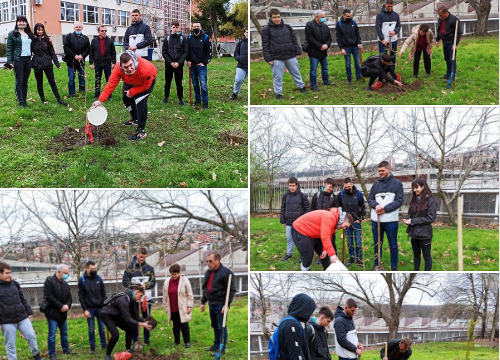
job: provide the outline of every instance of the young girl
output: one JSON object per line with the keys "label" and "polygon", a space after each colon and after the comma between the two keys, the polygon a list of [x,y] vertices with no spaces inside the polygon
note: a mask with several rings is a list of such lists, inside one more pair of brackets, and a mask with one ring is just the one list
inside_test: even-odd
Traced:
{"label": "young girl", "polygon": [[436,203],[424,178],[417,178],[412,183],[412,198],[410,202],[408,217],[403,220],[404,224],[408,225],[407,232],[411,239],[411,243],[414,255],[414,271],[420,271],[421,255],[422,252],[425,263],[425,271],[431,271],[432,267],[431,244],[433,234],[432,225],[436,218]]}

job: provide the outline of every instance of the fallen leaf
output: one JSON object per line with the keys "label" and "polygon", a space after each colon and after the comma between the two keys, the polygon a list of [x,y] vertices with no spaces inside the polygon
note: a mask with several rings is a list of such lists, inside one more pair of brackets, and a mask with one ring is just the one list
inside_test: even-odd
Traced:
{"label": "fallen leaf", "polygon": [[215,172],[212,172],[212,177],[213,181],[216,181],[217,176]]}
{"label": "fallen leaf", "polygon": [[77,128],[73,130],[77,131],[75,132],[79,132],[81,130]]}
{"label": "fallen leaf", "polygon": [[318,99],[320,97],[317,95],[313,97],[315,98],[313,99]]}
{"label": "fallen leaf", "polygon": [[443,96],[447,95],[447,93],[444,89],[442,92]]}
{"label": "fallen leaf", "polygon": [[13,127],[9,127],[10,130],[13,131],[14,131],[14,128]]}
{"label": "fallen leaf", "polygon": [[188,184],[183,181],[182,180],[179,184],[180,187],[188,187]]}
{"label": "fallen leaf", "polygon": [[187,118],[183,115],[182,115],[178,118],[180,119],[184,119]]}
{"label": "fallen leaf", "polygon": [[233,173],[236,174],[240,174],[240,172],[236,169],[237,170],[233,170]]}
{"label": "fallen leaf", "polygon": [[248,115],[248,112],[246,111],[243,112],[244,115]]}
{"label": "fallen leaf", "polygon": [[391,98],[392,100],[396,100],[396,96],[392,96]]}
{"label": "fallen leaf", "polygon": [[271,266],[270,265],[270,270],[273,271],[277,270],[276,269],[275,267]]}
{"label": "fallen leaf", "polygon": [[430,101],[435,101],[436,99],[435,98],[431,98]]}
{"label": "fallen leaf", "polygon": [[274,256],[273,259],[276,259],[280,257],[281,256],[277,254],[277,255]]}
{"label": "fallen leaf", "polygon": [[162,142],[158,143],[158,146],[161,147],[165,144],[165,141],[160,141]]}
{"label": "fallen leaf", "polygon": [[248,108],[248,105],[243,105],[243,108],[246,108],[244,109]]}
{"label": "fallen leaf", "polygon": [[73,110],[70,106],[68,109],[69,112],[72,112]]}

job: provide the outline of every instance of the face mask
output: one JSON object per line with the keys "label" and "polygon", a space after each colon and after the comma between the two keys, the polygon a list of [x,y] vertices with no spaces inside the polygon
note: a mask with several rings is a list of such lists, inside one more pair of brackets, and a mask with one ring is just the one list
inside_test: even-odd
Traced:
{"label": "face mask", "polygon": [[325,23],[326,22],[326,18],[320,18],[320,23]]}
{"label": "face mask", "polygon": [[182,35],[182,32],[180,31],[177,32],[178,35]]}
{"label": "face mask", "polygon": [[200,29],[193,29],[193,33],[196,35],[198,35],[200,33]]}
{"label": "face mask", "polygon": [[62,277],[63,280],[67,280],[69,276],[69,274],[63,274]]}
{"label": "face mask", "polygon": [[80,35],[82,34],[82,31],[75,31],[75,34]]}
{"label": "face mask", "polygon": [[346,22],[348,23],[352,21],[352,18],[346,18],[345,21]]}
{"label": "face mask", "polygon": [[89,275],[90,273],[90,276],[96,276],[97,275],[97,271],[90,271]]}

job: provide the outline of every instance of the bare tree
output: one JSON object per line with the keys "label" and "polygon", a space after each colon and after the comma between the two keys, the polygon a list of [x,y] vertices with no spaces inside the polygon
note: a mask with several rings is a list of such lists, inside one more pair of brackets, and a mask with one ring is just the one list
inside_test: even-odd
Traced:
{"label": "bare tree", "polygon": [[161,59],[161,46],[160,39],[165,35],[164,24],[164,17],[163,0],[142,0],[142,4],[138,7],[141,12],[143,19],[144,23],[150,26],[153,39],[156,44],[156,49],[160,59]]}
{"label": "bare tree", "polygon": [[494,342],[496,331],[498,326],[499,308],[499,278],[498,274],[489,274],[492,278],[492,286],[491,291],[493,295],[492,297],[493,299],[494,314],[491,323],[491,332],[490,337],[489,348],[494,348]]}
{"label": "bare tree", "polygon": [[[1,232],[0,239],[0,243],[6,243],[6,249],[3,255],[0,253],[0,262],[4,259],[14,247],[18,246],[20,240],[22,243],[23,231],[30,220],[30,216],[29,212],[23,211],[19,201],[15,195],[15,193],[9,192],[0,192],[0,204],[4,204],[0,208],[0,226]],[[27,253],[29,257],[29,251]]]}
{"label": "bare tree", "polygon": [[473,8],[477,15],[477,23],[475,28],[474,35],[479,36],[488,36],[488,19],[491,9],[492,0],[465,0],[465,3],[468,3]]}

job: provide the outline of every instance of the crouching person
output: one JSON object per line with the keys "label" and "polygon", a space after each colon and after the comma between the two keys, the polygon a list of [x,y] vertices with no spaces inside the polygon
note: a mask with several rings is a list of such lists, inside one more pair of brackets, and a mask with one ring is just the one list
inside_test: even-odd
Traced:
{"label": "crouching person", "polygon": [[388,82],[393,83],[401,87],[404,85],[401,82],[397,80],[397,76],[394,71],[394,65],[391,64],[391,56],[385,53],[379,56],[375,55],[371,56],[363,62],[361,69],[362,76],[370,78],[369,83],[365,90],[370,91],[372,90],[372,86],[378,78],[378,81],[386,80]]}
{"label": "crouching person", "polygon": [[386,352],[385,346],[381,348],[380,354],[380,358],[384,360],[390,360],[394,359],[401,360],[406,360],[410,358],[412,354],[411,344],[413,344],[409,338],[403,338],[401,339],[393,339],[388,342],[387,349],[387,356],[385,356]]}
{"label": "crouching person", "polygon": [[31,352],[35,360],[43,360],[39,352],[35,333],[31,322],[33,313],[32,309],[24,297],[23,293],[19,284],[13,280],[11,275],[12,271],[10,266],[6,263],[0,261],[0,302],[3,306],[0,306],[0,325],[4,339],[6,352],[8,360],[17,360],[16,343],[17,329],[22,334],[27,341]]}
{"label": "crouching person", "polygon": [[122,329],[126,334],[125,344],[126,346],[126,351],[131,352],[132,341],[132,337],[134,330],[138,325],[151,332],[153,327],[141,317],[139,316],[137,303],[144,295],[144,288],[140,286],[131,286],[130,288],[111,297],[105,300],[103,308],[101,312],[101,318],[110,334],[110,338],[107,346],[105,360],[112,360],[111,354],[119,339],[119,333],[118,328]]}

